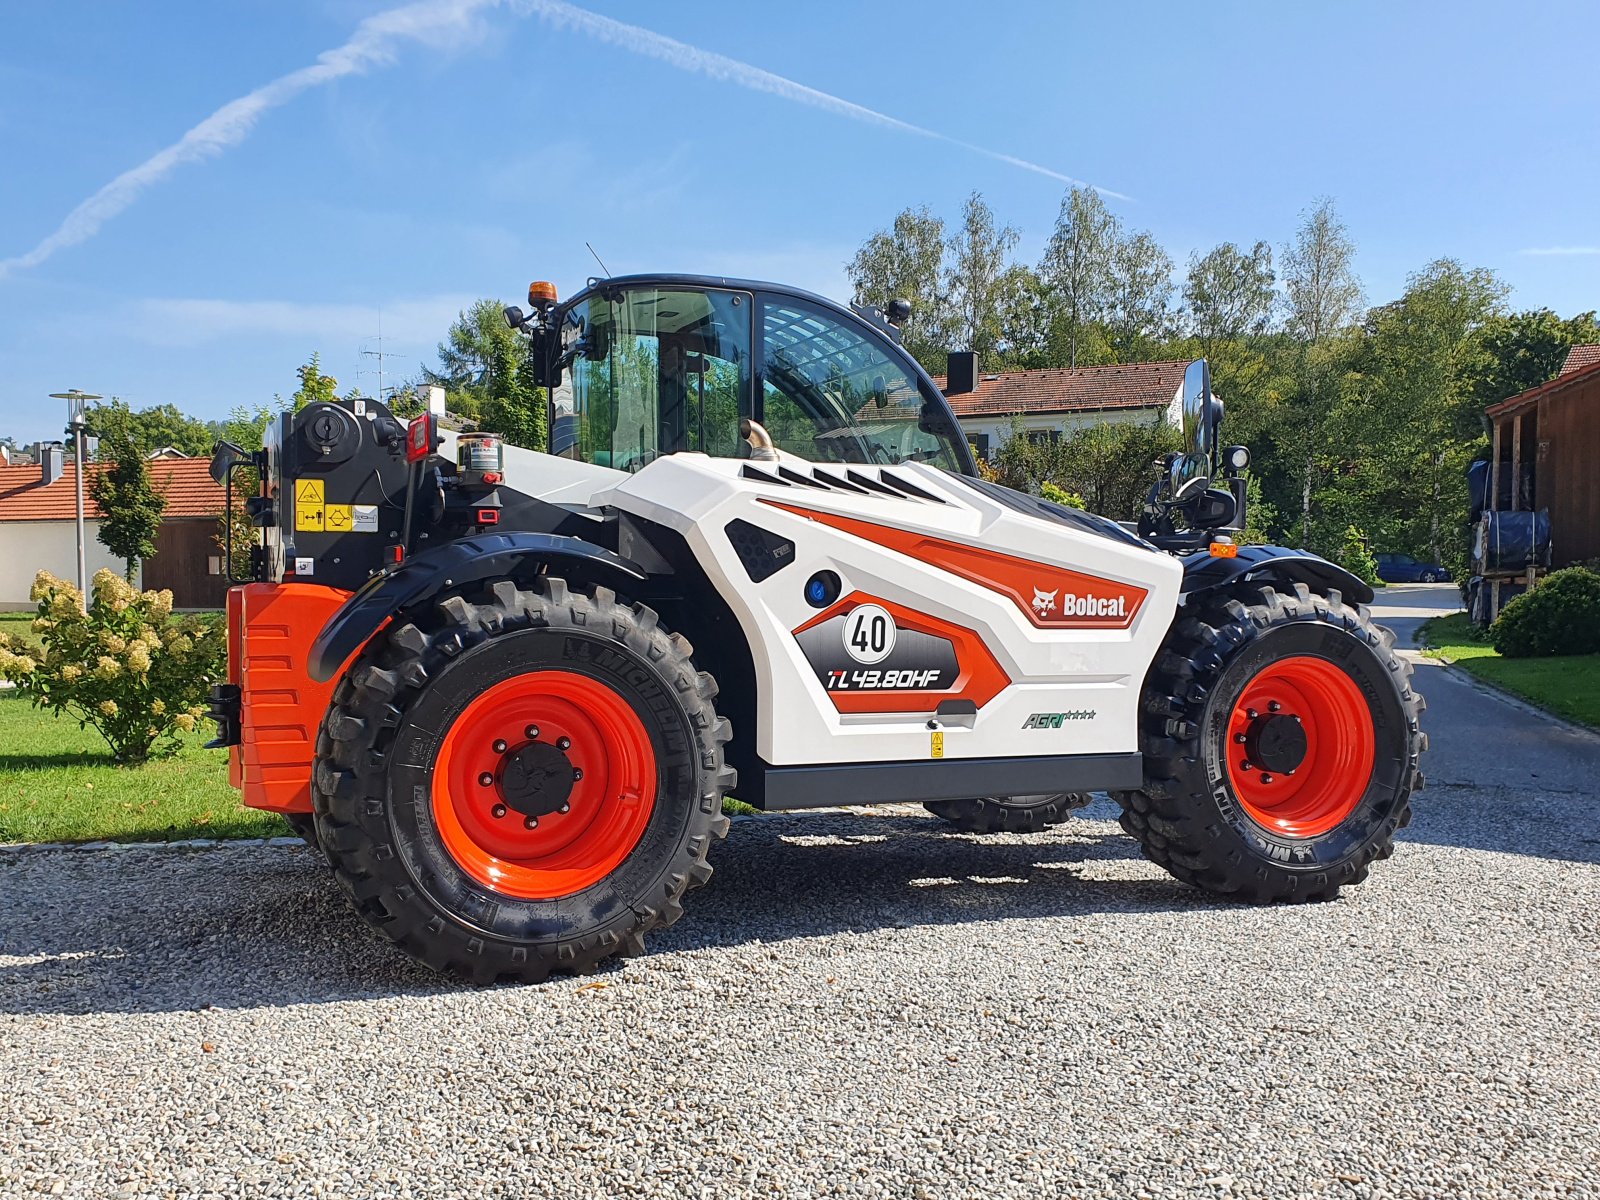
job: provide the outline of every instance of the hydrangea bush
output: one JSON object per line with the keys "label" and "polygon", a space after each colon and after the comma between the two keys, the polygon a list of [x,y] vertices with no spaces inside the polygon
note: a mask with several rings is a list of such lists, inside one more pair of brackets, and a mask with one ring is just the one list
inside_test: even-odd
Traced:
{"label": "hydrangea bush", "polygon": [[19,638],[0,635],[0,677],[14,682],[36,705],[78,718],[81,727],[93,725],[109,745],[116,762],[136,763],[177,752],[180,732],[193,731],[204,714],[208,689],[224,676],[226,656],[225,634],[216,622],[192,616],[173,618],[171,591],[139,591],[108,569],[95,574],[87,613],[77,588],[43,571],[37,575],[30,594],[39,606],[33,628],[43,642],[42,653]]}

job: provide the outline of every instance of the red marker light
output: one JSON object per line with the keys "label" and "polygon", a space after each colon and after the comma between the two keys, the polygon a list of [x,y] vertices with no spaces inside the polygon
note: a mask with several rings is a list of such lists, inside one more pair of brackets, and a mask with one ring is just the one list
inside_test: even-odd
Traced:
{"label": "red marker light", "polygon": [[497,484],[501,482],[504,476],[499,472],[490,471],[483,473],[482,478],[484,483],[489,484]]}
{"label": "red marker light", "polygon": [[477,513],[477,523],[480,525],[493,525],[498,524],[500,514],[498,509],[479,509]]}
{"label": "red marker light", "polygon": [[423,461],[432,453],[436,439],[436,419],[433,413],[425,413],[411,420],[407,427],[406,448],[406,462],[413,463]]}

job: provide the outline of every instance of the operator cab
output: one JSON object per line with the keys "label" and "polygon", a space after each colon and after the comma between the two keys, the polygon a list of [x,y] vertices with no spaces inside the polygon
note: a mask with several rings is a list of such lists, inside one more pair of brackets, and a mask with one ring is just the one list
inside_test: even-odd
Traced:
{"label": "operator cab", "polygon": [[[632,472],[662,455],[688,450],[726,458],[749,453],[738,432],[741,417],[764,425],[777,448],[811,461],[886,465],[923,461],[964,475],[974,473],[970,450],[948,405],[925,371],[900,347],[898,330],[874,308],[847,309],[807,292],[759,282],[693,276],[653,275],[596,280],[567,304],[545,308],[525,323],[552,397],[551,454]],[[521,320],[520,310],[509,310],[508,319]]]}

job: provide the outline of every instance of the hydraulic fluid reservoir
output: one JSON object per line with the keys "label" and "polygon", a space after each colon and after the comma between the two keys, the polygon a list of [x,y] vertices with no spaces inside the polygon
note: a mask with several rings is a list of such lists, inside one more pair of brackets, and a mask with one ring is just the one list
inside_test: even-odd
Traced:
{"label": "hydraulic fluid reservoir", "polygon": [[497,435],[478,433],[460,434],[457,440],[457,466],[461,482],[468,486],[486,485],[491,486],[499,484],[504,480],[504,464],[503,441]]}

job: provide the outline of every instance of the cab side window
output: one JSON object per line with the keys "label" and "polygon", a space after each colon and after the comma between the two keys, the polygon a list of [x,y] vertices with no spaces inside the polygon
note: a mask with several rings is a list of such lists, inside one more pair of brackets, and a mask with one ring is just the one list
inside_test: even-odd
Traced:
{"label": "cab side window", "polygon": [[760,418],[778,447],[812,461],[887,464],[923,460],[950,469],[958,467],[947,440],[921,428],[925,402],[918,380],[897,357],[864,330],[807,301],[787,296],[762,296],[760,303],[760,327],[763,362]]}

